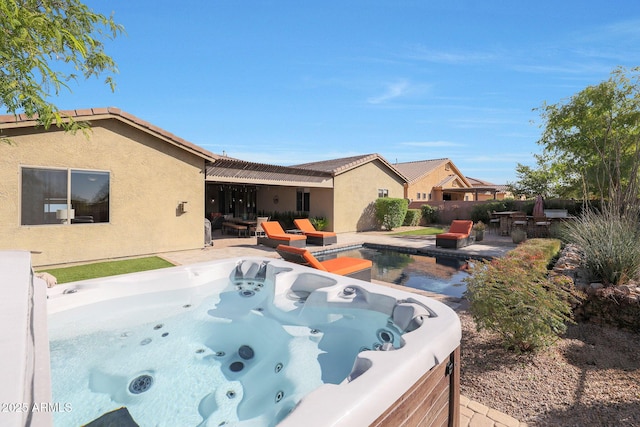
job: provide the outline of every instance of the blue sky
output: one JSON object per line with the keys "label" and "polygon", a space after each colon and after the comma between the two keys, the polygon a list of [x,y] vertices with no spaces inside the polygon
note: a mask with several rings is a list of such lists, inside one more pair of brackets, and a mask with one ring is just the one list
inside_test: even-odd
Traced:
{"label": "blue sky", "polygon": [[449,157],[465,175],[500,184],[516,180],[516,163],[533,165],[532,153],[539,153],[540,114],[532,109],[565,100],[585,87],[607,79],[615,66],[640,66],[640,3],[636,0],[603,1],[577,0],[523,2],[486,0],[408,1],[290,1],[168,1],[164,0],[106,1],[91,0],[85,2],[96,11],[114,15],[116,22],[125,26],[127,34],[108,44],[107,51],[118,63],[117,88],[114,94],[97,79],[72,83],[72,94],[66,92],[53,99],[62,109],[116,106],[213,152],[252,161],[285,165],[377,152],[392,163]]}

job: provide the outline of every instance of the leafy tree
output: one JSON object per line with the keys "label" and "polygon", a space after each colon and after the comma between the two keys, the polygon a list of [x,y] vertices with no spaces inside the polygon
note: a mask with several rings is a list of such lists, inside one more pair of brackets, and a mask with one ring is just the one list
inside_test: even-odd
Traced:
{"label": "leafy tree", "polygon": [[538,168],[534,168],[518,163],[516,167],[516,174],[519,180],[514,183],[508,183],[507,186],[512,193],[516,196],[524,196],[527,198],[532,198],[540,194],[545,198],[554,197],[558,195],[557,186],[557,179],[544,161],[542,156],[536,155]]}
{"label": "leafy tree", "polygon": [[590,86],[573,96],[565,104],[543,105],[541,114],[545,124],[543,133],[538,143],[544,146],[545,154],[551,159],[551,171],[562,176],[574,188],[581,188],[585,198],[592,196],[599,198],[603,204],[606,199],[614,209],[624,213],[628,208],[637,206],[640,164],[640,68],[634,68],[629,71],[623,68],[616,68],[608,80],[594,86]]}
{"label": "leafy tree", "polygon": [[123,27],[115,23],[112,18],[94,12],[78,0],[0,0],[0,106],[14,114],[23,113],[30,118],[36,118],[46,129],[53,124],[64,129],[73,131],[86,126],[69,119],[64,121],[64,116],[54,104],[48,100],[52,93],[57,95],[62,88],[70,89],[68,83],[81,75],[86,79],[108,73],[105,82],[113,91],[115,86],[111,74],[118,72],[114,60],[104,52],[104,45],[101,39],[113,39],[124,31]]}

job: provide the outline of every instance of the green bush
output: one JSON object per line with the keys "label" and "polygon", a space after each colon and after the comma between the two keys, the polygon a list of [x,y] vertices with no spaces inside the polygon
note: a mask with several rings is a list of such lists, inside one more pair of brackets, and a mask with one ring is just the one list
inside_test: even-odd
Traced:
{"label": "green bush", "polygon": [[585,263],[588,270],[594,280],[601,280],[606,285],[613,286],[623,284],[640,276],[640,246],[637,242],[640,238],[640,228],[637,217],[630,215],[624,217],[610,209],[605,208],[600,212],[586,209],[576,221],[566,222],[560,233],[565,240],[577,244],[585,254]]}
{"label": "green bush", "polygon": [[437,223],[438,219],[438,209],[435,207],[428,205],[422,205],[420,211],[421,209],[421,214],[423,219],[425,220],[426,224],[432,224]]}
{"label": "green bush", "polygon": [[376,199],[375,207],[376,217],[378,221],[386,230],[390,231],[397,227],[401,226],[406,215],[408,207],[408,200],[404,199],[383,197]]}
{"label": "green bush", "polygon": [[475,264],[471,269],[471,275],[465,279],[467,286],[466,296],[470,303],[470,310],[479,330],[485,329],[498,333],[501,337],[506,348],[520,352],[535,351],[550,345],[557,340],[558,336],[566,331],[566,323],[571,321],[571,302],[577,294],[561,280],[548,278],[547,266],[560,249],[560,241],[553,239],[531,239],[502,258]]}
{"label": "green bush", "polygon": [[471,212],[471,220],[475,222],[481,221],[488,225],[490,218],[489,212],[495,211],[497,212],[504,211],[508,210],[505,202],[501,201],[491,201],[480,204],[477,204],[472,207]]}
{"label": "green bush", "polygon": [[408,209],[404,219],[403,225],[408,226],[417,226],[420,224],[421,216],[421,210],[417,209]]}
{"label": "green bush", "polygon": [[315,217],[309,219],[312,224],[317,231],[321,231],[325,230],[328,224],[328,220],[324,217]]}

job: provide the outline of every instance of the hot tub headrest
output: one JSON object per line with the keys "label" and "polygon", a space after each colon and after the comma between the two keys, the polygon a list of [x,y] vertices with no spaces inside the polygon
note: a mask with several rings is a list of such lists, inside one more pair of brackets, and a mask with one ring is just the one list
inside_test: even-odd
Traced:
{"label": "hot tub headrest", "polygon": [[392,315],[394,323],[404,332],[410,332],[418,328],[423,322],[423,318],[427,318],[430,317],[430,312],[424,307],[418,304],[407,302],[402,302],[397,304],[394,308]]}

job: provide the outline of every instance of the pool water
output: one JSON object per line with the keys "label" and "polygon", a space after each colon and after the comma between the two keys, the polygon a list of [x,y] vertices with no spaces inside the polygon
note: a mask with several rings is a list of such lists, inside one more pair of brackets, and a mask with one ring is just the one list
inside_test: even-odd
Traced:
{"label": "pool water", "polygon": [[445,256],[431,256],[405,253],[394,250],[362,247],[342,251],[317,255],[318,260],[324,260],[339,257],[350,257],[367,259],[373,261],[372,279],[455,297],[461,298],[466,289],[463,279],[468,276],[467,269],[468,265],[467,261],[458,258]]}

